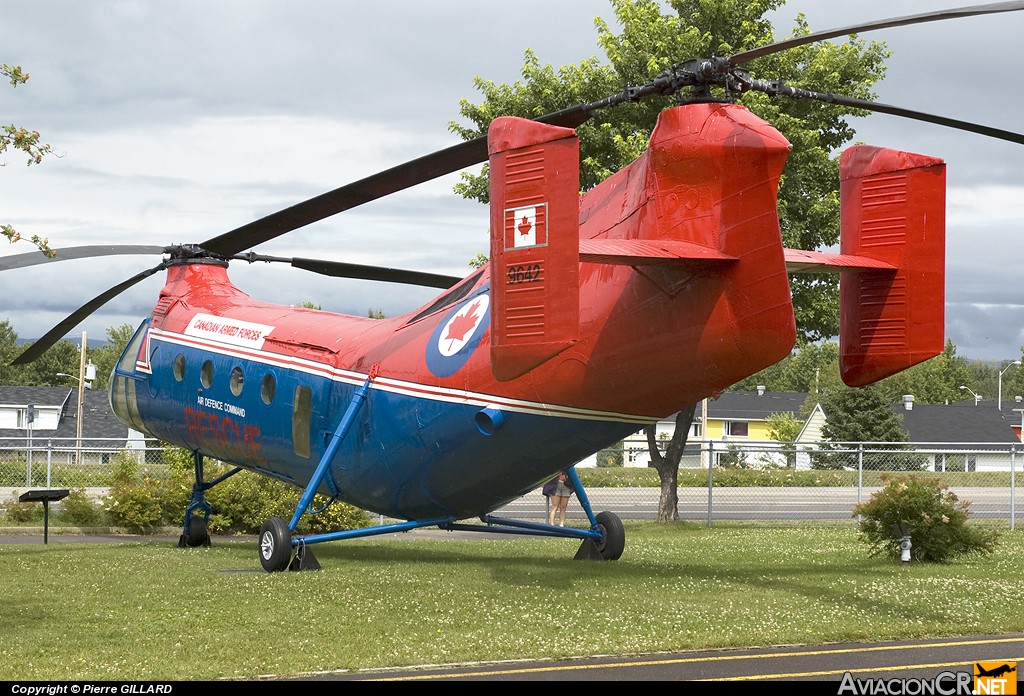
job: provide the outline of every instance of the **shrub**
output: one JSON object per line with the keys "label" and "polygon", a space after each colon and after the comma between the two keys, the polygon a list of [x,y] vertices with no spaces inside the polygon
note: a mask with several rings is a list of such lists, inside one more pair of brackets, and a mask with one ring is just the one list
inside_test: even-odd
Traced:
{"label": "shrub", "polygon": [[961,500],[938,480],[908,476],[895,478],[883,476],[883,487],[867,501],[854,506],[854,516],[860,516],[860,537],[871,546],[871,555],[885,554],[894,559],[901,558],[901,524],[911,539],[913,557],[918,560],[932,562],[946,562],[958,556],[970,554],[989,554],[993,552],[999,533],[992,529],[982,530],[968,526],[969,502]]}
{"label": "shrub", "polygon": [[17,499],[17,492],[15,492],[15,498],[5,504],[6,510],[5,517],[8,522],[16,524],[23,524],[35,522],[42,522],[44,514],[43,508],[41,504],[36,502],[19,502]]}
{"label": "shrub", "polygon": [[[160,526],[180,526],[184,521],[184,514],[192,494],[194,467],[191,453],[181,448],[168,448],[164,457],[168,473],[166,477],[140,476],[137,464],[129,452],[115,460],[115,483],[107,500],[106,511],[115,523],[140,531],[147,531]],[[270,517],[280,517],[287,521],[293,516],[302,491],[294,486],[247,471],[243,471],[230,476],[207,491],[205,496],[212,508],[208,529],[214,533],[257,533],[265,520]],[[301,534],[316,533],[368,526],[370,518],[365,511],[343,503],[334,503],[317,515],[303,514],[296,531]],[[205,460],[204,475],[207,482],[222,476],[233,468],[215,460]],[[311,512],[322,508],[329,502],[322,496],[316,495],[311,506]]]}
{"label": "shrub", "polygon": [[60,513],[59,517],[62,522],[75,526],[86,527],[102,526],[106,520],[106,512],[100,504],[88,497],[83,489],[71,490],[68,496],[61,501]]}

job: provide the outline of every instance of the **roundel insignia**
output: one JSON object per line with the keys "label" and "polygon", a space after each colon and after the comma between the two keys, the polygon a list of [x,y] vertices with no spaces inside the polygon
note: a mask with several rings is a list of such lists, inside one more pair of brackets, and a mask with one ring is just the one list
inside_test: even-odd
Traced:
{"label": "roundel insignia", "polygon": [[468,360],[487,331],[489,324],[489,293],[483,293],[470,298],[462,303],[439,322],[427,342],[425,359],[428,369],[437,377],[448,377],[457,372]]}

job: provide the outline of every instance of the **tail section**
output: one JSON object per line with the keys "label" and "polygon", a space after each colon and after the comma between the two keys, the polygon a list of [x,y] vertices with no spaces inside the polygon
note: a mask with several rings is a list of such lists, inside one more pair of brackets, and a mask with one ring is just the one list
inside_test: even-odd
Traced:
{"label": "tail section", "polygon": [[502,117],[494,120],[488,133],[490,158],[491,242],[490,256],[492,291],[491,361],[494,378],[504,381],[514,379],[576,343],[579,333],[579,169],[578,140],[573,130],[516,118]]}
{"label": "tail section", "polygon": [[841,371],[844,381],[854,387],[872,383],[942,353],[944,342],[945,201],[945,164],[938,158],[862,146],[848,149],[841,158],[842,252],[888,262],[897,268],[896,272],[874,271],[841,274]]}
{"label": "tail section", "polygon": [[933,157],[868,146],[853,146],[843,153],[840,166],[841,226],[841,254],[833,255],[787,249],[787,265],[791,272],[840,271],[840,369],[844,382],[853,387],[871,384],[941,353],[944,345],[945,197],[945,162]]}

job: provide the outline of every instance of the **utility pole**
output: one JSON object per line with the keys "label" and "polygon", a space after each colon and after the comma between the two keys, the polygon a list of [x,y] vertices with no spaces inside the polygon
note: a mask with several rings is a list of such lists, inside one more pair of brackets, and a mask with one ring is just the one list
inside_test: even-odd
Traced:
{"label": "utility pole", "polygon": [[76,421],[76,463],[81,465],[82,433],[85,380],[86,352],[87,340],[87,333],[83,330],[82,335],[80,357],[80,366],[79,383]]}

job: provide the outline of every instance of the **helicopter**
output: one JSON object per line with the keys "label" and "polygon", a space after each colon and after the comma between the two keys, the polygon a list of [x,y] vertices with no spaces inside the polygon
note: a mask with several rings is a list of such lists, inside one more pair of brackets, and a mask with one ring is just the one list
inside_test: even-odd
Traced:
{"label": "helicopter", "polygon": [[[790,288],[791,273],[840,273],[840,370],[846,385],[865,386],[940,354],[944,348],[945,162],[932,156],[864,145],[851,146],[840,156],[841,237],[839,253],[784,248],[779,229],[776,192],[791,145],[776,128],[712,87],[734,96],[755,90],[775,97],[823,100],[1023,143],[1019,134],[902,108],[755,79],[742,66],[756,58],[811,42],[883,28],[1024,9],[1024,3],[1010,2],[925,13],[799,36],[734,55],[684,60],[646,84],[537,118],[497,117],[484,135],[379,172],[198,243],[166,246],[118,245],[60,248],[55,261],[121,254],[159,254],[162,260],[87,302],[17,356],[15,365],[33,361],[105,303],[155,273],[165,272],[166,284],[115,366],[109,382],[112,409],[129,428],[193,452],[195,483],[182,523],[181,547],[209,546],[207,490],[244,469],[295,485],[302,493],[291,520],[269,518],[258,532],[258,559],[266,572],[319,568],[311,545],[421,528],[558,537],[581,541],[576,558],[618,561],[625,549],[625,529],[614,512],[594,512],[572,464],[790,355],[797,335]],[[258,253],[253,249],[294,230],[421,183],[486,161],[490,172],[489,262],[464,277]],[[419,285],[440,289],[438,297],[406,314],[374,319],[260,301],[234,286],[227,273],[231,262],[276,262],[325,275]],[[578,126],[612,108],[656,95],[680,95],[679,103],[662,111],[643,156],[580,195]],[[566,469],[590,526],[575,528],[498,517],[494,512]],[[398,522],[300,536],[294,532],[318,493]],[[34,253],[3,258],[0,271],[54,262]],[[211,481],[205,477],[207,458],[234,467]]]}

